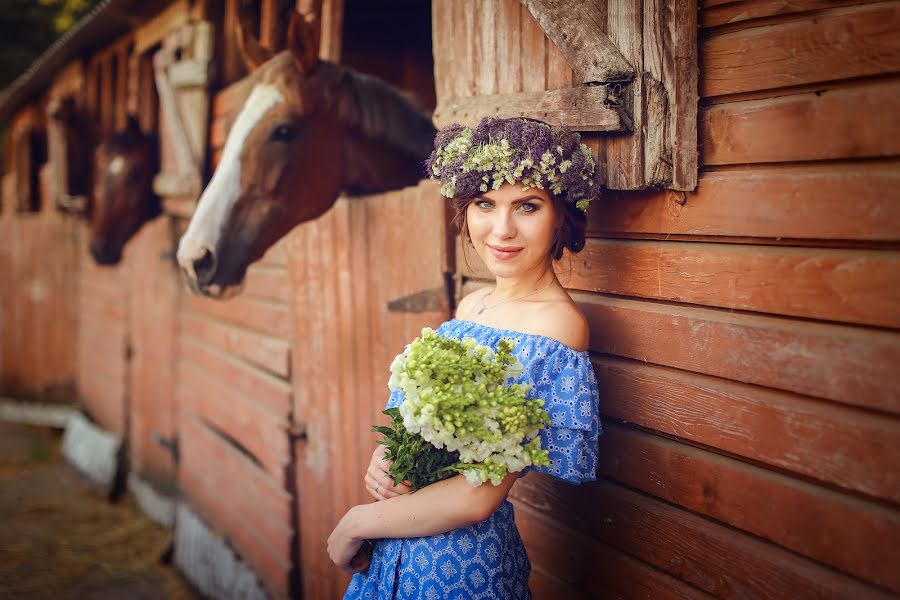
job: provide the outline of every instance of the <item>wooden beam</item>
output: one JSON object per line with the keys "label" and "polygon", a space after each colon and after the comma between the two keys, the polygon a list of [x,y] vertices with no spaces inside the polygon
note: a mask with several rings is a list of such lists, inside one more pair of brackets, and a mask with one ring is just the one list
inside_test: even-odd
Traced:
{"label": "wooden beam", "polygon": [[600,82],[605,83],[631,80],[634,75],[634,70],[629,62],[605,33],[605,17],[594,2],[586,2],[582,0],[521,0],[549,38],[558,48],[584,83]]}
{"label": "wooden beam", "polygon": [[135,29],[134,34],[134,54],[140,54],[160,43],[164,37],[178,28],[189,22],[190,16],[190,11],[187,0],[177,0],[148,22]]}
{"label": "wooden beam", "polygon": [[476,124],[484,116],[506,117],[526,117],[538,119],[556,125],[564,125],[576,131],[628,131],[631,125],[626,115],[609,103],[606,86],[581,86],[576,88],[570,88],[540,92],[529,92],[458,98],[440,103],[434,113],[433,120],[438,127],[455,122],[470,125]]}

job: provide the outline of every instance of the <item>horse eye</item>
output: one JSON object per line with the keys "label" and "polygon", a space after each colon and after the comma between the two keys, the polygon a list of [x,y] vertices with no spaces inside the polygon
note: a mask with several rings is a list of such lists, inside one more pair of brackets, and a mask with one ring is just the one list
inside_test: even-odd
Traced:
{"label": "horse eye", "polygon": [[288,124],[280,124],[274,128],[271,134],[271,140],[279,142],[289,142],[295,137],[297,132],[296,128]]}

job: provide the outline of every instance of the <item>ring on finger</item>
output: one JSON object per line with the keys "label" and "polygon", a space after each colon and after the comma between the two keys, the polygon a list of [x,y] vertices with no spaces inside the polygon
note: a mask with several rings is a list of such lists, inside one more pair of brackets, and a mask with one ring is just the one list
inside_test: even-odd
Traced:
{"label": "ring on finger", "polygon": [[374,490],[377,494],[380,488],[381,488],[382,484],[380,481],[375,487]]}

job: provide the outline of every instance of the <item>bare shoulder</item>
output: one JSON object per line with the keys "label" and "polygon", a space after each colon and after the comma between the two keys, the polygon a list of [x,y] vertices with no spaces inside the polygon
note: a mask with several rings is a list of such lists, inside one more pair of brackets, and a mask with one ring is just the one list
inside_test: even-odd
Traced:
{"label": "bare shoulder", "polygon": [[564,301],[548,303],[535,315],[537,319],[533,326],[537,333],[557,340],[577,351],[587,350],[589,343],[589,325],[586,318],[578,306],[572,300]]}
{"label": "bare shoulder", "polygon": [[455,317],[461,319],[469,319],[472,314],[479,303],[481,298],[492,289],[490,286],[485,286],[474,291],[468,294],[460,300],[455,312]]}

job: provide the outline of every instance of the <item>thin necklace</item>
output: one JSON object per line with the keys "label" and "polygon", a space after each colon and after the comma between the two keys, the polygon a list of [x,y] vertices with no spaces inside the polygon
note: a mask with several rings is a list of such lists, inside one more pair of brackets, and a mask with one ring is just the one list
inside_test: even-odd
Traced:
{"label": "thin necklace", "polygon": [[521,296],[516,297],[503,300],[491,306],[486,306],[484,301],[485,297],[490,295],[496,290],[493,290],[487,294],[483,295],[480,300],[481,302],[481,308],[477,314],[481,315],[485,310],[494,308],[504,303],[524,298],[530,296],[548,288],[555,281],[555,277],[551,277],[551,279],[548,283],[540,288]]}

